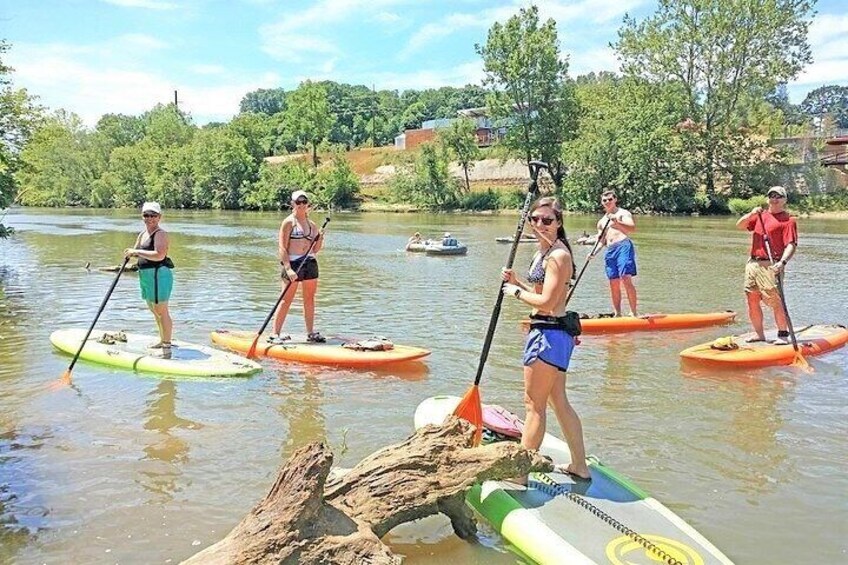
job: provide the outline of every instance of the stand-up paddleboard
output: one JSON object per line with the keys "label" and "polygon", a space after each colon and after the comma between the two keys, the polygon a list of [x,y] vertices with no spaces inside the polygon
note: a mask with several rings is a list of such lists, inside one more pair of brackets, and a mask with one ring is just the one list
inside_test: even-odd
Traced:
{"label": "stand-up paddleboard", "polygon": [[[679,355],[686,361],[715,367],[732,368],[753,368],[792,364],[795,358],[795,351],[792,344],[775,344],[770,341],[777,337],[775,332],[768,332],[766,342],[748,342],[756,335],[752,333],[736,336],[731,336],[685,349]],[[795,333],[799,350],[804,357],[819,355],[841,347],[848,343],[848,329],[840,325],[812,325],[798,329]]]}
{"label": "stand-up paddleboard", "polygon": [[[564,473],[536,473],[531,476],[527,488],[505,481],[487,481],[472,488],[466,499],[467,503],[483,516],[501,535],[526,556],[541,564],[588,564],[649,565],[665,564],[696,565],[731,564],[731,560],[677,515],[622,476],[590,457],[591,480],[576,479]],[[452,414],[461,398],[441,395],[424,400],[415,411],[415,427],[442,423],[447,415]],[[552,458],[556,465],[566,465],[571,461],[567,443],[547,433],[539,452]]]}
{"label": "stand-up paddleboard", "polygon": [[[145,372],[184,376],[247,376],[262,370],[261,365],[239,356],[209,347],[174,340],[170,358],[162,358],[162,349],[154,350],[148,348],[159,340],[156,337],[116,331],[93,331],[80,354],[80,359],[115,367]],[[60,350],[71,355],[76,353],[87,330],[83,329],[67,329],[54,331],[50,336],[51,343]]]}
{"label": "stand-up paddleboard", "polygon": [[[292,334],[291,340],[287,340],[282,344],[270,344],[265,337],[261,336],[256,349],[256,354],[277,359],[309,364],[318,364],[356,368],[372,368],[388,364],[413,361],[429,355],[430,351],[422,348],[392,344],[390,349],[378,350],[369,349],[371,340],[332,336],[327,336],[325,344],[308,342],[305,335]],[[211,338],[214,343],[245,355],[249,351],[256,334],[248,331],[218,330],[211,333]],[[355,346],[361,344],[361,349]]]}
{"label": "stand-up paddleboard", "polygon": [[[582,331],[585,334],[619,333],[641,331],[663,331],[704,327],[732,323],[735,319],[736,313],[732,311],[700,313],[666,314],[659,313],[642,315],[637,317],[619,317],[607,316],[595,317],[585,314],[580,314]],[[525,327],[529,326],[529,319],[522,322]]]}

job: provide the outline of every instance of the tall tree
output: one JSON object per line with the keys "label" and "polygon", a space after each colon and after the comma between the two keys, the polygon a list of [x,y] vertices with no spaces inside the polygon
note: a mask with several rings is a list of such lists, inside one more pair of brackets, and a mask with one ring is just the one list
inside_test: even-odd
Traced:
{"label": "tall tree", "polygon": [[474,167],[474,162],[480,158],[481,153],[478,145],[476,133],[476,121],[464,118],[454,120],[447,129],[440,130],[439,136],[452,155],[463,169],[465,179],[466,191],[470,192],[470,181],[469,172]]}
{"label": "tall tree", "polygon": [[260,89],[247,93],[242,99],[240,103],[240,113],[258,113],[265,114],[270,116],[284,111],[286,107],[286,92],[281,88],[276,88],[272,89]]}
{"label": "tall tree", "polygon": [[686,97],[689,117],[700,125],[696,131],[703,155],[702,175],[707,195],[712,197],[716,190],[716,178],[732,156],[722,154],[722,147],[733,147],[723,142],[738,133],[740,104],[750,97],[763,97],[779,84],[793,79],[811,59],[811,50],[806,38],[815,0],[659,0],[657,11],[642,22],[626,16],[615,47],[622,61],[624,73],[656,81],[682,84]]}
{"label": "tall tree", "polygon": [[[12,84],[12,68],[4,64],[2,57],[11,47],[5,40],[0,40],[0,210],[6,208],[15,198],[17,191],[16,173],[21,168],[20,152],[42,121],[43,110],[36,102],[35,97],[29,95],[25,89],[13,89]],[[0,239],[10,232],[0,222]]]}
{"label": "tall tree", "polygon": [[499,118],[511,124],[504,143],[513,154],[527,160],[541,159],[549,164],[551,175],[557,187],[561,187],[566,168],[563,158],[563,144],[576,136],[578,107],[573,87],[567,76],[568,63],[560,54],[555,20],[550,19],[540,24],[538,7],[523,8],[505,23],[495,23],[489,30],[486,44],[474,46],[483,59],[485,76],[483,83],[489,88],[488,107],[494,118]]}
{"label": "tall tree", "polygon": [[317,147],[320,143],[327,139],[336,120],[335,115],[330,112],[326,88],[320,84],[307,80],[288,96],[288,107],[285,112],[284,122],[290,133],[294,135],[299,145],[311,148],[313,167],[318,167]]}
{"label": "tall tree", "polygon": [[820,119],[826,115],[830,115],[833,119],[838,127],[843,128],[848,128],[848,86],[830,85],[826,85],[809,92],[801,104],[802,110],[807,114],[813,117]]}

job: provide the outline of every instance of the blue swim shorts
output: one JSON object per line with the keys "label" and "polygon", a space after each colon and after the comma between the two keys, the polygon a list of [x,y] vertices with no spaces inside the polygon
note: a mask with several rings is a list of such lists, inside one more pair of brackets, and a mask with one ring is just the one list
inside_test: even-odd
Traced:
{"label": "blue swim shorts", "polygon": [[568,369],[570,360],[574,347],[574,338],[563,329],[555,327],[546,328],[542,327],[531,327],[526,339],[523,360],[523,366],[529,366],[536,361],[540,360],[564,372]]}
{"label": "blue swim shorts", "polygon": [[138,273],[141,291],[141,296],[143,300],[156,304],[169,301],[170,296],[173,288],[173,276],[172,269],[165,267],[145,269],[139,269]]}
{"label": "blue swim shorts", "polygon": [[637,275],[635,255],[635,247],[631,239],[628,238],[608,246],[605,253],[605,265],[607,278],[611,280],[620,278],[624,276],[633,276]]}

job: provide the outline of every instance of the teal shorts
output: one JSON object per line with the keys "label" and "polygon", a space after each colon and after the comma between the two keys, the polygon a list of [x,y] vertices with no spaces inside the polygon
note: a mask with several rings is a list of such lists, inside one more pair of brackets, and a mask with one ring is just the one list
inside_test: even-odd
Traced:
{"label": "teal shorts", "polygon": [[169,301],[173,286],[173,276],[172,269],[165,267],[142,269],[138,271],[142,300],[156,304]]}

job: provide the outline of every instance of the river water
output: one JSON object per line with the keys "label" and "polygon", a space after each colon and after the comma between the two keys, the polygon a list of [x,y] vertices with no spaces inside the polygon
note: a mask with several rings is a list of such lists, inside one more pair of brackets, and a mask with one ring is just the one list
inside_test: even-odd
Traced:
{"label": "river water", "polygon": [[[223,537],[268,490],[282,461],[303,443],[326,439],[336,452],[336,464],[347,468],[378,448],[408,436],[416,403],[436,393],[464,395],[472,381],[508,246],[495,244],[493,238],[514,233],[515,216],[333,214],[322,254],[317,326],[322,332],[388,336],[396,342],[430,347],[434,353],[419,366],[360,371],[264,362],[264,372],[248,379],[169,379],[77,363],[73,387],[53,387],[70,360],[52,349],[47,337],[56,328],[87,327],[115,275],[83,268],[118,264],[142,222],[129,211],[15,210],[4,219],[19,232],[0,244],[0,492],[0,563],[177,563]],[[734,326],[655,334],[585,336],[569,372],[569,395],[583,419],[588,451],[653,494],[739,563],[836,563],[848,560],[848,409],[848,348],[815,359],[813,375],[785,368],[720,373],[681,367],[677,353],[684,348],[725,334],[746,331],[741,276],[749,238],[734,229],[732,218],[637,218],[638,284],[642,312],[735,310],[743,314]],[[279,292],[275,242],[281,215],[268,213],[167,211],[162,225],[171,232],[177,283],[171,303],[177,338],[207,344],[209,331],[218,327],[257,329]],[[845,287],[848,264],[848,222],[802,219],[800,249],[787,277],[786,290],[795,325],[848,322]],[[499,536],[481,525],[481,544],[471,545],[454,538],[447,520],[438,517],[395,529],[386,540],[411,563],[515,563]],[[527,312],[513,300],[506,300],[481,387],[482,399],[522,411],[520,320]],[[151,317],[139,300],[135,274],[121,280],[97,327],[155,333]],[[448,230],[470,248],[466,257],[439,258],[401,252],[407,237],[415,230],[435,237]],[[574,297],[575,309],[608,312],[608,293],[600,264],[591,264]],[[565,226],[575,236],[592,228],[594,217],[570,217]],[[286,327],[301,332],[303,319],[297,302]],[[528,263],[533,245],[521,245],[516,265]],[[581,266],[587,248],[574,247]]]}

